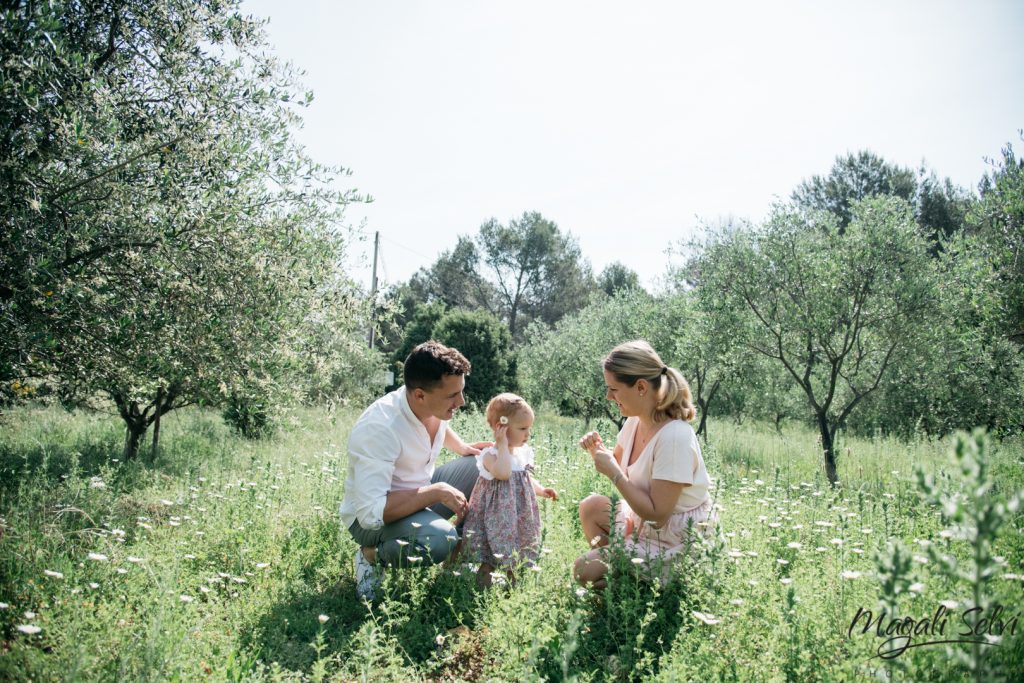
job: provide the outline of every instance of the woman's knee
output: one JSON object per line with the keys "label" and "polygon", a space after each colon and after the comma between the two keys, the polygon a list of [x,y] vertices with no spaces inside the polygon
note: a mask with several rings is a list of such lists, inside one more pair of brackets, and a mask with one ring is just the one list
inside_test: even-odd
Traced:
{"label": "woman's knee", "polygon": [[579,514],[581,521],[593,521],[606,526],[610,517],[611,507],[611,500],[606,496],[598,494],[591,494],[581,501],[579,507]]}

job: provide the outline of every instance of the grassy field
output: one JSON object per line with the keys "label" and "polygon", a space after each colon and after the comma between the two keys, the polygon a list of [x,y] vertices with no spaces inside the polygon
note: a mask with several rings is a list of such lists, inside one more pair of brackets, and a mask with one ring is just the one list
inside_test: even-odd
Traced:
{"label": "grassy field", "polygon": [[[702,681],[1020,680],[1024,675],[1024,582],[1024,517],[993,504],[1024,489],[1024,446],[1019,440],[993,444],[988,462],[991,486],[978,491],[978,472],[963,474],[950,455],[955,441],[844,440],[840,448],[841,489],[832,490],[823,479],[814,434],[798,427],[783,431],[714,421],[705,454],[723,524],[719,536],[678,565],[666,586],[650,577],[662,571],[617,558],[611,586],[604,594],[581,590],[571,582],[569,567],[584,547],[575,505],[590,492],[612,492],[576,444],[583,423],[542,414],[537,423],[538,478],[562,494],[557,502],[541,501],[544,535],[540,571],[521,576],[516,586],[475,591],[472,566],[420,568],[388,574],[377,604],[356,601],[352,573],[353,541],[339,530],[337,512],[346,472],[345,441],[357,412],[299,412],[271,441],[250,442],[231,435],[216,414],[195,410],[172,414],[164,421],[163,450],[155,463],[120,463],[123,430],[116,418],[35,408],[8,412],[0,427],[0,680],[226,680],[457,681],[461,680]],[[877,656],[887,638],[851,625],[860,608],[880,614],[882,600],[901,617],[932,618],[932,632],[914,637],[913,644],[956,639],[980,642],[914,646],[891,658]],[[914,467],[930,472],[950,512],[968,514],[960,523],[920,496]],[[487,437],[481,417],[460,413],[455,425],[467,440]],[[970,513],[989,510],[973,536]],[[615,435],[612,424],[600,423],[606,441]],[[939,634],[937,610],[949,620]],[[977,602],[987,611],[967,612]]]}

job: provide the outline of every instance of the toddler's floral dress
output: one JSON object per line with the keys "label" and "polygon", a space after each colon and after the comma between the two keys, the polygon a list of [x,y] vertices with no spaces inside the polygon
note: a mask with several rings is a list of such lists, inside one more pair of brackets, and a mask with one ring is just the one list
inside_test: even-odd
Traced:
{"label": "toddler's floral dress", "polygon": [[540,514],[531,476],[534,460],[534,451],[525,445],[512,450],[512,472],[507,480],[496,480],[483,465],[484,454],[497,452],[494,446],[483,450],[476,458],[480,475],[470,499],[463,533],[471,555],[480,561],[496,567],[510,567],[522,563],[534,564],[538,557],[540,541]]}

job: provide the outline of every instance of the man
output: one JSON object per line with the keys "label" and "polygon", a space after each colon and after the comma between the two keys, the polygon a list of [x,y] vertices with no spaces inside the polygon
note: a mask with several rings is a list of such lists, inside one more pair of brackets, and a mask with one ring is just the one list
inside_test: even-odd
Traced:
{"label": "man", "polygon": [[372,600],[379,579],[377,567],[419,562],[425,564],[440,563],[449,557],[460,541],[458,532],[448,520],[454,513],[457,525],[465,514],[467,503],[478,476],[475,458],[459,458],[435,470],[434,464],[442,445],[461,456],[474,456],[490,443],[467,444],[447,425],[456,410],[464,404],[463,389],[471,364],[462,354],[433,340],[415,347],[404,362],[404,385],[374,402],[358,419],[348,439],[348,468],[344,497],[340,508],[341,522],[360,546],[355,555],[356,589],[361,598]]}

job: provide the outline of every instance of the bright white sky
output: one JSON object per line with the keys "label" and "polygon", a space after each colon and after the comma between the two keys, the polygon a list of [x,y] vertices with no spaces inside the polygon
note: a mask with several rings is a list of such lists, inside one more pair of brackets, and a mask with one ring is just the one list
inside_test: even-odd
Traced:
{"label": "bright white sky", "polygon": [[853,0],[838,2],[531,1],[243,0],[243,11],[271,19],[267,30],[277,55],[307,72],[302,82],[316,94],[299,137],[318,161],[351,169],[350,185],[376,198],[374,203],[349,209],[352,222],[365,221],[364,239],[354,252],[367,260],[352,273],[369,287],[373,232],[381,231],[384,283],[401,282],[491,217],[504,221],[534,209],[576,237],[596,272],[617,259],[638,272],[644,285],[654,288],[670,262],[665,248],[692,236],[699,225],[731,216],[760,220],[805,177],[828,172],[836,156],[867,148],[893,163],[916,168],[923,162],[940,175],[972,190],[1007,141],[1020,148],[1024,114],[1024,3],[1013,0]]}

